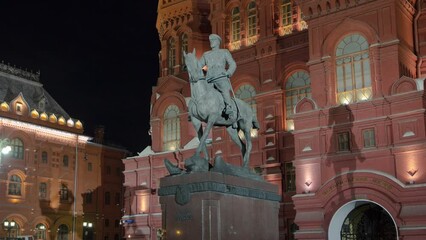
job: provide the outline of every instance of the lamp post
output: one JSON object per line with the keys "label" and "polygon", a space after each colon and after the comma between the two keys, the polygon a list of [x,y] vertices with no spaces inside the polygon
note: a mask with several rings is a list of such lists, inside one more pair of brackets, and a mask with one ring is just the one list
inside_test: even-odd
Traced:
{"label": "lamp post", "polygon": [[7,238],[10,238],[11,236],[11,229],[12,229],[16,226],[16,222],[12,220],[12,221],[5,220],[3,224],[8,233]]}
{"label": "lamp post", "polygon": [[93,240],[93,231],[92,233],[93,229],[91,228],[93,228],[93,224],[92,222],[88,222],[84,221],[83,224],[83,240]]}

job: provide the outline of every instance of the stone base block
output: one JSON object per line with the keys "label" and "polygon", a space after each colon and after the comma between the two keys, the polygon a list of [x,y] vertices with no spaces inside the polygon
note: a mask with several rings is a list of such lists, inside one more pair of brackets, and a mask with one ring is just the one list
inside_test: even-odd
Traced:
{"label": "stone base block", "polygon": [[243,239],[270,240],[278,239],[278,233],[279,205],[280,197],[277,193],[277,186],[263,181],[259,181],[212,172],[204,172],[165,177],[161,179],[159,193],[162,210],[162,223],[168,240],[178,239],[223,240],[239,240]]}

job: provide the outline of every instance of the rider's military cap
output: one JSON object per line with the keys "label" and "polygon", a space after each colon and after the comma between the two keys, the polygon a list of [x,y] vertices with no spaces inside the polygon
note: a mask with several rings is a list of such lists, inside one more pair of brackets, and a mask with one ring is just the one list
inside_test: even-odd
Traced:
{"label": "rider's military cap", "polygon": [[220,36],[216,34],[210,34],[209,37],[210,40],[219,40],[221,43],[222,40]]}

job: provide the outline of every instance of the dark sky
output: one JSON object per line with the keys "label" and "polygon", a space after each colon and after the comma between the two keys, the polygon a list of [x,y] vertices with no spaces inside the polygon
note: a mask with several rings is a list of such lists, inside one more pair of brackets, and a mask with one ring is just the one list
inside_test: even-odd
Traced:
{"label": "dark sky", "polygon": [[93,136],[95,125],[104,125],[107,140],[123,146],[134,153],[143,150],[150,142],[150,137],[147,133],[149,126],[149,116],[151,89],[158,77],[158,55],[160,44],[155,26],[158,0],[108,0],[62,1],[54,0],[31,1],[1,0],[0,5],[0,60],[20,68],[41,71],[40,79],[44,87],[72,118],[81,119],[85,128],[85,135]]}

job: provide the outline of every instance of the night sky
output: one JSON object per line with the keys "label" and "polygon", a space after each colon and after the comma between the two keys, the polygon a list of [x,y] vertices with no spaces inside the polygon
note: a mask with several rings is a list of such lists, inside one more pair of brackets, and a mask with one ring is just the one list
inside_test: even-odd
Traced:
{"label": "night sky", "polygon": [[158,0],[121,0],[49,1],[31,1],[1,0],[0,5],[0,60],[20,68],[41,72],[40,80],[44,87],[71,117],[82,121],[85,128],[84,135],[93,136],[95,125],[105,125],[105,136],[107,141],[124,147],[135,154],[150,145],[149,126],[149,115],[151,90],[158,77],[158,55],[160,44],[155,26]]}

